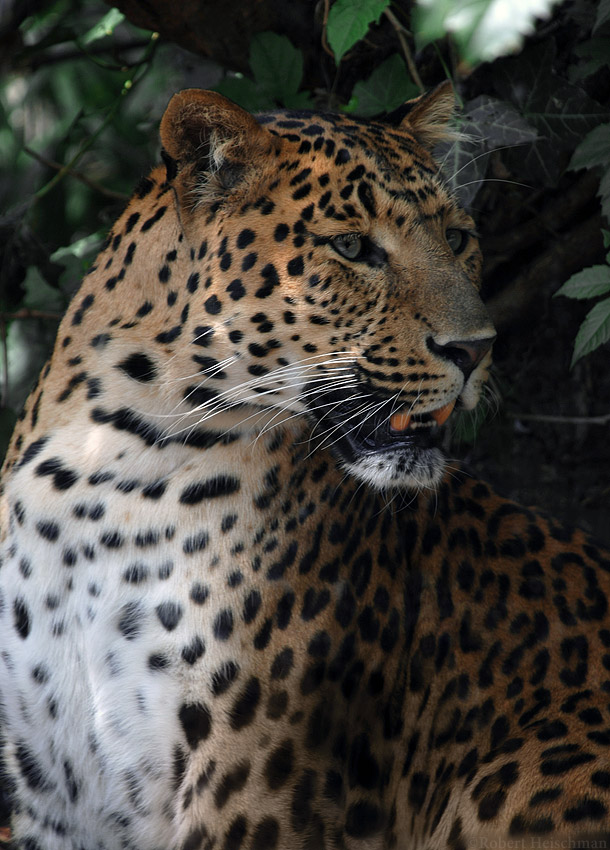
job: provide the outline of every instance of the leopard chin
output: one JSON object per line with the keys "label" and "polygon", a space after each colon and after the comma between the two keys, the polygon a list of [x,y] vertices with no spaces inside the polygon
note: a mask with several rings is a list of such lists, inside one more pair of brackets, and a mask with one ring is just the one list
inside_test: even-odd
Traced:
{"label": "leopard chin", "polygon": [[434,489],[441,483],[445,470],[445,458],[440,448],[415,448],[409,449],[397,449],[375,454],[363,455],[352,461],[343,461],[341,465],[346,471],[357,479],[380,491],[395,490],[421,491],[427,489]]}

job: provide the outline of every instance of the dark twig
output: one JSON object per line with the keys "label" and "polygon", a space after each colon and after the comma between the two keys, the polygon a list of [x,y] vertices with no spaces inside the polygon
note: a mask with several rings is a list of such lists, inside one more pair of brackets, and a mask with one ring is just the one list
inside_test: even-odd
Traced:
{"label": "dark twig", "polygon": [[[114,200],[119,200],[123,201],[128,200],[129,195],[108,189],[96,181],[90,179],[82,172],[70,168],[66,168],[66,174],[78,180],[101,194]],[[64,166],[60,163],[45,157],[27,146],[23,147],[24,152],[46,166],[57,171],[63,170]]]}
{"label": "dark twig", "polygon": [[425,87],[419,75],[408,44],[406,37],[407,32],[404,27],[390,9],[386,8],[383,12],[395,30],[401,45],[402,49],[411,77],[421,92],[425,92]]}
{"label": "dark twig", "polygon": [[610,423],[610,414],[594,416],[571,416],[521,413],[514,411],[506,411],[506,415],[510,418],[518,420],[529,421],[564,424],[589,425],[589,424],[604,425]]}

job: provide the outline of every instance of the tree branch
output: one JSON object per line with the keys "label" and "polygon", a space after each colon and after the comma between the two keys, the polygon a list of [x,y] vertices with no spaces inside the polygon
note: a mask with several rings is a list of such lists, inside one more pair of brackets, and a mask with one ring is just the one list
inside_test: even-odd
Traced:
{"label": "tree branch", "polygon": [[604,425],[610,423],[610,413],[596,416],[572,416],[522,413],[514,411],[506,411],[506,415],[510,418],[518,420],[544,422],[548,423],[565,424],[585,425],[594,424]]}
{"label": "tree branch", "polygon": [[405,36],[406,30],[391,10],[387,8],[383,11],[395,30],[399,40],[411,77],[421,92],[424,93],[425,89],[412,56],[411,51]]}
{"label": "tree branch", "polygon": [[129,199],[129,195],[108,189],[99,183],[88,178],[84,173],[68,167],[64,167],[62,164],[47,158],[25,145],[24,144],[23,149],[25,153],[32,157],[45,166],[60,172],[65,169],[66,174],[73,177],[89,187],[111,199],[125,201]]}
{"label": "tree branch", "polygon": [[2,327],[2,323],[13,320],[44,319],[49,319],[59,321],[62,317],[63,313],[52,311],[48,311],[26,308],[20,308],[22,309],[12,312],[0,312],[0,328]]}

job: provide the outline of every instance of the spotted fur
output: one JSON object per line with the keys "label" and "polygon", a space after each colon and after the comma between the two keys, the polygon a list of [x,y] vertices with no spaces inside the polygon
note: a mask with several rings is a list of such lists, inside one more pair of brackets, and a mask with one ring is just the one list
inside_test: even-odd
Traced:
{"label": "spotted fur", "polygon": [[480,259],[471,221],[447,194],[429,150],[442,134],[452,100],[445,86],[380,122],[291,112],[253,117],[214,93],[187,91],[173,98],[161,125],[165,164],[141,182],[60,325],[55,352],[28,401],[4,466],[0,587],[0,678],[6,762],[14,785],[15,847],[32,850],[464,850],[513,841],[599,836],[609,827],[610,637],[607,606],[610,557],[582,533],[503,499],[460,470],[446,474],[436,434],[454,404],[475,406],[486,377],[493,331],[478,294]]}

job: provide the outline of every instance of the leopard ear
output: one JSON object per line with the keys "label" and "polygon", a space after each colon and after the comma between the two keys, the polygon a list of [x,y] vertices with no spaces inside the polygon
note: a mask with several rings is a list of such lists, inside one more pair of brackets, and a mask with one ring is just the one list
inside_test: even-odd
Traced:
{"label": "leopard ear", "polygon": [[450,140],[456,137],[456,132],[447,126],[455,110],[455,97],[452,84],[447,80],[431,91],[419,97],[406,102],[400,107],[387,115],[385,120],[412,133],[422,146],[431,149],[441,142]]}
{"label": "leopard ear", "polygon": [[162,118],[160,132],[169,181],[174,180],[179,193],[181,188],[190,193],[193,205],[229,193],[237,187],[245,188],[249,182],[248,175],[254,175],[264,158],[269,156],[276,146],[276,139],[256,121],[254,117],[231,101],[218,93],[196,89],[187,89],[173,96]]}

